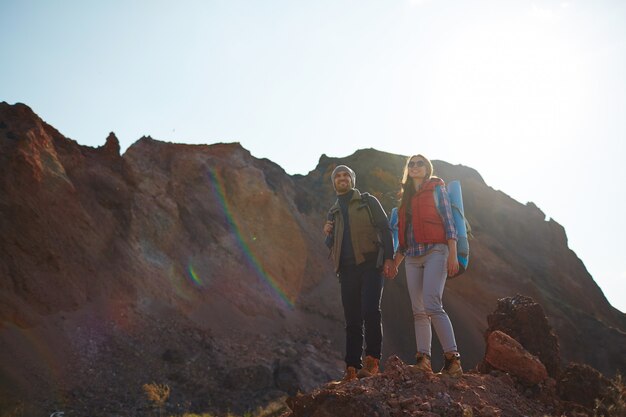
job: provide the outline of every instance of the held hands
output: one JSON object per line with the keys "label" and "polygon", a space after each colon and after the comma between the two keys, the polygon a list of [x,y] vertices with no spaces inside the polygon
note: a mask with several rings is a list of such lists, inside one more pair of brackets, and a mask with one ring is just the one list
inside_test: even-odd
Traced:
{"label": "held hands", "polygon": [[394,261],[394,260],[389,259],[384,261],[383,272],[384,277],[390,279],[394,279],[398,272],[398,269]]}
{"label": "held hands", "polygon": [[394,264],[397,271],[399,267],[405,256],[400,252],[396,252],[394,256]]}
{"label": "held hands", "polygon": [[394,256],[393,260],[386,260],[384,265],[385,267],[384,272],[384,276],[389,279],[394,279],[398,273],[398,268],[404,258],[403,254],[397,251]]}

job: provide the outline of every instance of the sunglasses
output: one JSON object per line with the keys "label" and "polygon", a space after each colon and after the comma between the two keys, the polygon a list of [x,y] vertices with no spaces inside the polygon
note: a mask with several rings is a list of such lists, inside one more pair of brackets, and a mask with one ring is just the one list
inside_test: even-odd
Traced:
{"label": "sunglasses", "polygon": [[408,168],[419,167],[417,168],[425,166],[426,164],[423,160],[419,160],[415,162],[414,161],[410,161],[408,164]]}

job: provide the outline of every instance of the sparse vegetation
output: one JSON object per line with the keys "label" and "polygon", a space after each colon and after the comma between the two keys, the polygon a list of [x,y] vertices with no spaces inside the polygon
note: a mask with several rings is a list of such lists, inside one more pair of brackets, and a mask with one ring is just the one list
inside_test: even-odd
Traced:
{"label": "sparse vegetation", "polygon": [[150,384],[144,384],[143,389],[146,394],[148,398],[159,411],[159,416],[163,415],[162,414],[163,408],[166,402],[170,395],[170,390],[169,386],[165,384],[160,384],[152,383]]}
{"label": "sparse vegetation", "polygon": [[279,400],[270,403],[264,408],[259,407],[250,417],[276,417],[288,410],[288,408],[285,402],[286,397]]}
{"label": "sparse vegetation", "polygon": [[612,380],[612,384],[604,395],[604,397],[595,401],[594,417],[615,417],[626,416],[626,386],[620,373]]}

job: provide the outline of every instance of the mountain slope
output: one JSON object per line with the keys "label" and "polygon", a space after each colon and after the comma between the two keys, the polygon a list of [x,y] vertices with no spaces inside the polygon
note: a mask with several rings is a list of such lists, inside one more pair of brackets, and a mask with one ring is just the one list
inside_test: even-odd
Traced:
{"label": "mountain slope", "polygon": [[[378,196],[388,211],[392,208],[405,157],[368,149],[344,158],[321,157],[317,168],[306,175],[289,176],[272,161],[256,159],[238,144],[183,145],[142,138],[120,156],[118,141],[112,133],[100,149],[78,145],[44,122],[26,106],[1,103],[0,108],[0,365],[0,406],[24,397],[43,407],[72,403],[91,411],[104,396],[111,400],[97,408],[119,410],[132,399],[142,397],[141,384],[153,381],[168,383],[182,410],[242,410],[297,390],[306,390],[341,375],[344,337],[338,287],[321,234],[321,224],[334,198],[329,176],[336,163],[346,163],[356,170],[358,188]],[[611,307],[581,262],[567,246],[565,231],[531,203],[525,206],[486,185],[476,170],[435,160],[435,172],[446,180],[462,180],[466,212],[473,229],[470,268],[466,275],[448,282],[444,302],[454,324],[466,368],[482,360],[487,316],[501,297],[522,293],[542,304],[561,341],[561,358],[585,362],[610,375],[625,368],[626,316]],[[412,321],[405,280],[402,273],[396,280],[387,282],[382,303],[385,329],[384,356],[396,354],[409,363],[414,352]],[[434,366],[441,366],[441,358],[433,357]]]}

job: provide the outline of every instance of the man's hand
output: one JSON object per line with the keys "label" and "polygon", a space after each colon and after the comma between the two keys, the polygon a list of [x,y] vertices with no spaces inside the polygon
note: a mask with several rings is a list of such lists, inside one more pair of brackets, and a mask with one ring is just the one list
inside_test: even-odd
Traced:
{"label": "man's hand", "polygon": [[383,274],[386,278],[390,279],[394,279],[398,272],[398,270],[393,260],[389,259],[384,261],[383,270]]}
{"label": "man's hand", "polygon": [[328,236],[332,233],[334,225],[334,222],[329,220],[327,220],[323,228],[323,232],[324,232],[326,236]]}

